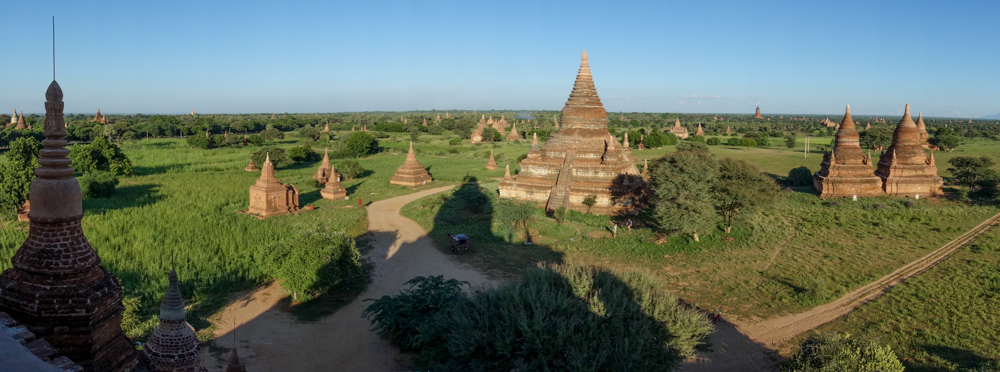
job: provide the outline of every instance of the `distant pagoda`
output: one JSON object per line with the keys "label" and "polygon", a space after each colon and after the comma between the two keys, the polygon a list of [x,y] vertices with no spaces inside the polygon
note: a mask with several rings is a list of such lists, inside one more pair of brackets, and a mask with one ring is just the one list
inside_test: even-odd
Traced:
{"label": "distant pagoda", "polygon": [[699,123],[695,134],[697,136],[704,136],[704,133],[703,128],[701,123]]}
{"label": "distant pagoda", "polygon": [[918,113],[918,119],[916,123],[917,128],[920,134],[921,146],[926,149],[930,148],[931,146],[929,142],[929,135],[926,129],[925,123],[922,117],[922,113]]}
{"label": "distant pagoda", "polygon": [[510,133],[507,135],[506,140],[509,141],[515,141],[523,139],[521,135],[518,132],[516,127],[516,123],[512,124]]}
{"label": "distant pagoda", "polygon": [[123,309],[121,288],[117,278],[100,264],[100,258],[88,241],[81,226],[81,220],[84,215],[81,190],[68,157],[70,150],[66,148],[63,93],[57,82],[53,80],[46,92],[44,137],[35,175],[30,187],[29,236],[11,259],[12,267],[0,274],[0,309],[22,324],[39,338],[45,338],[57,352],[84,367],[86,371],[105,372],[131,371],[138,363],[136,352],[120,326]]}
{"label": "distant pagoda", "polygon": [[881,185],[881,179],[875,176],[870,157],[865,155],[859,144],[859,136],[848,105],[835,138],[835,144],[830,153],[824,155],[820,171],[814,174],[813,185],[820,194],[821,198],[848,197],[868,197],[884,195]]}
{"label": "distant pagoda", "polygon": [[883,189],[889,196],[900,196],[911,197],[943,195],[943,179],[937,175],[937,169],[932,150],[929,156],[922,147],[920,141],[920,132],[910,116],[908,103],[905,108],[904,115],[893,134],[892,144],[881,156],[876,175],[883,180]]}
{"label": "distant pagoda", "polygon": [[495,161],[493,150],[490,151],[490,156],[485,168],[490,170],[494,170],[498,169],[498,167]]}
{"label": "distant pagoda", "polygon": [[394,184],[404,186],[420,186],[432,181],[431,177],[424,167],[420,165],[416,158],[411,141],[408,153],[403,165],[399,166],[397,170],[390,180],[390,184]]}
{"label": "distant pagoda", "polygon": [[687,129],[681,125],[681,122],[677,116],[674,126],[670,130],[670,132],[680,139],[685,139],[689,137],[689,133]]}
{"label": "distant pagoda", "polygon": [[18,118],[17,124],[14,129],[27,129],[30,127],[26,125],[25,115],[24,117],[23,110],[22,110],[20,115]]}
{"label": "distant pagoda", "polygon": [[297,188],[293,185],[287,185],[281,184],[279,179],[275,175],[273,164],[269,161],[269,154],[267,154],[261,171],[261,175],[254,185],[251,185],[249,189],[249,197],[250,201],[247,213],[263,218],[287,214],[299,211],[299,194]]}
{"label": "distant pagoda", "polygon": [[755,116],[754,114],[754,119],[763,119],[762,114],[761,116],[759,105],[756,109]]}
{"label": "distant pagoda", "polygon": [[257,166],[256,166],[252,158],[251,157],[248,164],[244,169],[245,171],[252,172],[258,171],[261,169]]}
{"label": "distant pagoda", "polygon": [[607,115],[594,85],[586,51],[584,51],[578,74],[568,101],[562,110],[562,121],[560,129],[540,148],[534,142],[527,156],[520,164],[520,173],[514,178],[507,173],[499,185],[500,197],[536,202],[551,211],[563,208],[586,212],[588,208],[583,202],[589,195],[596,195],[597,201],[590,212],[600,214],[612,214],[634,207],[618,202],[635,187],[642,185],[635,159],[627,148],[623,148],[607,130]]}
{"label": "distant pagoda", "polygon": [[207,371],[201,365],[201,355],[204,347],[198,340],[192,328],[186,321],[185,306],[179,287],[177,275],[175,269],[169,272],[168,288],[161,302],[159,317],[159,324],[153,331],[143,348],[143,352],[149,362],[150,371],[161,372],[202,372]]}
{"label": "distant pagoda", "polygon": [[325,150],[321,163],[318,168],[316,172],[312,177],[321,184],[325,184],[329,180],[333,173],[333,167],[331,164],[329,157],[328,150]]}

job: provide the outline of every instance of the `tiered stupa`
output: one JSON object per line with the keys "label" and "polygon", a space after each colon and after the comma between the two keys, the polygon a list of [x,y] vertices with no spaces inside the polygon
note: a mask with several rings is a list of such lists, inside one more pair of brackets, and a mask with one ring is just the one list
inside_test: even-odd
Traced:
{"label": "tiered stupa", "polygon": [[297,188],[293,185],[287,185],[281,184],[279,179],[276,178],[274,169],[268,154],[262,167],[261,175],[254,185],[250,186],[249,191],[249,195],[250,201],[247,213],[263,218],[297,212],[299,211],[299,194]]}
{"label": "tiered stupa", "polygon": [[884,195],[881,179],[875,176],[870,157],[865,155],[859,144],[859,136],[848,105],[845,114],[835,138],[835,143],[832,151],[824,156],[820,171],[814,174],[813,185],[820,194],[821,198],[848,197],[868,197]]}
{"label": "tiered stupa", "polygon": [[909,107],[907,103],[903,116],[893,134],[892,144],[882,155],[875,174],[883,180],[883,189],[889,196],[900,196],[911,197],[943,195],[943,179],[938,175],[932,150],[929,156],[925,153],[920,143],[920,134],[909,113]]}
{"label": "tiered stupa", "polygon": [[100,109],[99,107],[94,117],[93,118],[89,120],[89,122],[94,123],[104,123],[105,121],[104,115],[101,114]]}
{"label": "tiered stupa", "polygon": [[763,119],[763,118],[760,112],[759,106],[757,106],[755,114],[754,119]]}
{"label": "tiered stupa", "polygon": [[202,372],[206,370],[201,366],[201,354],[203,350],[203,346],[198,340],[192,328],[186,321],[185,306],[179,287],[176,271],[171,270],[167,292],[164,296],[160,307],[159,324],[153,331],[143,348],[143,352],[148,360],[150,369],[157,372]]}
{"label": "tiered stupa", "polygon": [[347,198],[347,190],[341,186],[340,179],[340,175],[336,173],[335,168],[331,165],[328,174],[327,172],[328,179],[325,183],[324,187],[320,192],[322,198],[330,200],[342,200]]}
{"label": "tiered stupa", "polygon": [[507,135],[506,140],[509,141],[515,141],[523,139],[521,135],[517,132],[516,124],[512,124],[511,130],[509,134]]}
{"label": "tiered stupa", "polygon": [[498,169],[498,167],[495,161],[494,156],[493,150],[491,150],[489,159],[485,167],[490,170],[494,170]]}
{"label": "tiered stupa", "polygon": [[316,172],[311,176],[321,184],[325,184],[332,177],[333,173],[333,167],[330,162],[328,150],[326,150],[322,159],[321,163],[318,168]]}
{"label": "tiered stupa", "polygon": [[136,352],[120,327],[123,308],[121,288],[116,277],[99,264],[100,259],[87,240],[81,227],[83,212],[81,189],[73,174],[68,154],[65,122],[63,116],[63,93],[57,82],[53,80],[46,92],[44,135],[35,177],[30,187],[31,209],[29,213],[30,225],[28,237],[11,259],[12,267],[0,274],[0,309],[22,324],[39,338],[44,338],[62,355],[82,366],[88,371],[131,371],[137,364]]}
{"label": "tiered stupa", "polygon": [[403,186],[420,186],[432,181],[431,177],[425,168],[419,164],[416,158],[411,141],[408,153],[403,165],[399,166],[397,170],[390,180],[390,183]]}
{"label": "tiered stupa", "polygon": [[586,53],[584,50],[578,74],[569,98],[562,111],[562,126],[541,148],[534,144],[525,159],[520,164],[521,171],[514,179],[506,175],[499,185],[500,197],[536,202],[549,210],[564,208],[586,212],[588,208],[583,202],[589,195],[597,195],[597,202],[590,212],[601,214],[610,214],[631,207],[614,202],[642,183],[635,161],[629,150],[622,149],[607,129],[607,115],[594,85]]}
{"label": "tiered stupa", "polygon": [[929,135],[926,129],[925,123],[922,117],[922,113],[918,113],[918,119],[916,123],[917,128],[920,134],[921,146],[926,149],[930,147],[929,139]]}
{"label": "tiered stupa", "polygon": [[674,125],[670,130],[670,132],[680,139],[685,139],[689,137],[689,133],[687,129],[681,125],[679,118],[677,117]]}
{"label": "tiered stupa", "polygon": [[252,158],[249,161],[248,165],[244,168],[244,170],[250,172],[254,171],[258,171],[261,169],[257,166],[256,166]]}
{"label": "tiered stupa", "polygon": [[703,128],[701,123],[699,123],[695,134],[697,136],[704,136],[704,133]]}
{"label": "tiered stupa", "polygon": [[16,125],[18,122],[18,114],[16,109],[15,109],[12,117],[10,122],[7,126],[7,127],[16,126]]}
{"label": "tiered stupa", "polygon": [[20,116],[18,117],[18,121],[16,126],[15,129],[25,129],[29,128],[26,124],[25,115],[24,117],[23,110],[22,109]]}

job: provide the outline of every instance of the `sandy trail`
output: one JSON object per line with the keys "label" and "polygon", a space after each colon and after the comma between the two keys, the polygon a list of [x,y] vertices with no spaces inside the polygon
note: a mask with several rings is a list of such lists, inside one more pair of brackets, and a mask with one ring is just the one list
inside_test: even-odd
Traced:
{"label": "sandy trail", "polygon": [[[397,294],[406,281],[416,276],[442,275],[478,285],[490,283],[490,279],[474,269],[457,264],[437,249],[421,226],[399,214],[400,208],[411,201],[456,187],[449,186],[431,189],[375,202],[368,206],[369,231],[375,235],[375,247],[364,256],[374,264],[372,282],[356,299],[333,314],[314,323],[298,323],[293,317],[276,306],[285,296],[276,285],[266,286],[240,296],[219,314],[214,344],[227,348],[233,347],[233,318],[237,319],[236,337],[240,356],[244,358],[248,371],[404,371],[398,350],[371,331],[369,322],[360,315],[368,303],[365,299]],[[205,352],[204,365],[221,372],[224,363]]]}
{"label": "sandy trail", "polygon": [[959,248],[990,228],[998,224],[1000,213],[993,216],[957,238],[934,251],[906,265],[879,279],[853,291],[830,303],[819,306],[804,312],[771,319],[754,324],[740,327],[745,334],[758,342],[771,346],[775,346],[786,340],[843,316],[866,302],[876,298],[907,279],[921,273],[949,256]]}

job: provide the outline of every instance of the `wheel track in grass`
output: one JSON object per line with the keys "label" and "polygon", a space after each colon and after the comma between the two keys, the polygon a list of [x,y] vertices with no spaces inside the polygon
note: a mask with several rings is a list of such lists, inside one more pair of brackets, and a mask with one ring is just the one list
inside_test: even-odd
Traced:
{"label": "wheel track in grass", "polygon": [[803,312],[766,320],[757,323],[739,327],[742,332],[757,342],[774,347],[800,334],[834,320],[852,311],[863,304],[880,296],[893,287],[925,271],[945,259],[980,235],[1000,223],[1000,213],[998,213],[948,243],[926,255],[899,268],[894,271],[831,302]]}

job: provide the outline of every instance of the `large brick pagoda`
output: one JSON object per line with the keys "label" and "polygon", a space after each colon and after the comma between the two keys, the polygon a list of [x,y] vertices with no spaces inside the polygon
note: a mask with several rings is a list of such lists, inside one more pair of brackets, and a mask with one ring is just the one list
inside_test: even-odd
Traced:
{"label": "large brick pagoda", "polygon": [[588,195],[596,195],[597,201],[590,212],[600,214],[614,214],[629,206],[617,201],[627,199],[624,195],[642,182],[631,150],[624,148],[607,130],[607,115],[594,85],[587,55],[584,50],[581,64],[572,92],[562,111],[562,122],[559,130],[540,149],[534,141],[527,157],[520,164],[521,172],[515,177],[505,176],[499,186],[500,197],[536,202],[551,211],[564,208],[585,212],[589,209],[583,202]]}
{"label": "large brick pagoda", "polygon": [[859,136],[848,105],[836,136],[833,150],[824,156],[820,171],[814,174],[813,181],[814,186],[823,198],[846,197],[867,197],[884,195],[881,178],[875,176],[870,157],[865,155],[859,144]]}
{"label": "large brick pagoda", "polygon": [[71,167],[70,150],[66,149],[63,93],[57,82],[53,80],[46,92],[44,135],[35,177],[30,187],[29,236],[11,260],[13,267],[0,274],[0,311],[6,312],[40,338],[45,338],[58,352],[90,371],[129,371],[138,364],[136,353],[120,326],[122,311],[122,291],[115,276],[101,266],[98,254],[90,245],[81,228],[83,214],[82,193]]}
{"label": "large brick pagoda", "polygon": [[929,156],[921,145],[921,136],[919,130],[910,115],[908,103],[903,116],[893,134],[892,144],[882,155],[875,174],[883,180],[883,189],[889,196],[897,196],[914,197],[943,195],[943,179],[938,175],[932,150]]}
{"label": "large brick pagoda", "polygon": [[390,180],[390,184],[413,187],[423,185],[433,180],[427,170],[417,161],[411,140],[408,153],[403,165],[399,166]]}

